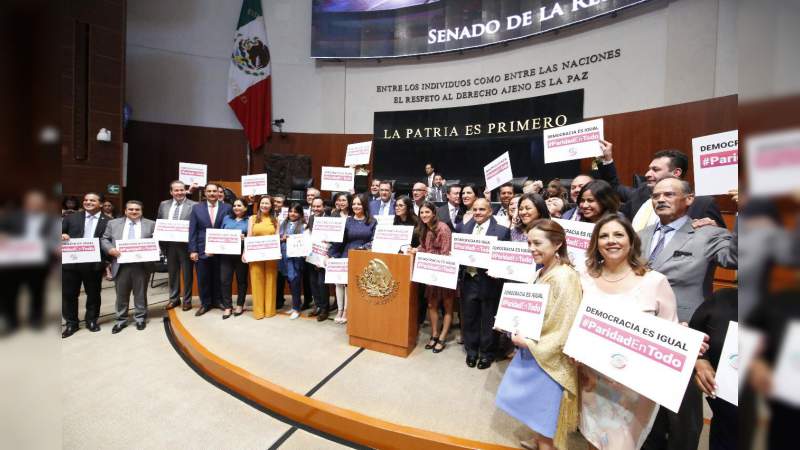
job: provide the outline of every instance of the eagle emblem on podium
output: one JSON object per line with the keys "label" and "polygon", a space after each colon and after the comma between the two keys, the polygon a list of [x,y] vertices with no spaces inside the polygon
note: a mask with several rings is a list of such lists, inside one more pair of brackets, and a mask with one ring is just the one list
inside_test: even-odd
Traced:
{"label": "eagle emblem on podium", "polygon": [[373,258],[367,265],[358,276],[358,287],[362,294],[376,304],[382,304],[387,303],[393,299],[396,294],[400,284],[394,279],[390,270],[386,263],[378,258]]}

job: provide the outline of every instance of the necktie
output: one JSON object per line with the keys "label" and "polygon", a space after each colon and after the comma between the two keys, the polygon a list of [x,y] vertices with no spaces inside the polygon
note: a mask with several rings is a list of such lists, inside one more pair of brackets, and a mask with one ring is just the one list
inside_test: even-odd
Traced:
{"label": "necktie", "polygon": [[84,233],[83,238],[92,238],[94,233],[93,232],[93,226],[95,218],[93,215],[90,215],[86,217],[84,228]]}
{"label": "necktie", "polygon": [[135,233],[135,222],[130,222],[127,239],[130,240],[136,239],[135,238],[136,234]]}
{"label": "necktie", "polygon": [[215,217],[215,206],[214,204],[210,204],[210,209],[209,214],[210,216],[211,226],[214,227]]}
{"label": "necktie", "polygon": [[[470,266],[468,266],[466,270],[467,274],[468,274],[472,277],[473,277],[478,274],[477,273],[477,268]],[[482,224],[477,224],[473,232],[473,235],[481,235],[483,226]]]}
{"label": "necktie", "polygon": [[674,229],[669,226],[664,225],[664,226],[659,227],[660,232],[660,236],[658,241],[655,247],[651,253],[648,262],[649,265],[651,265],[658,255],[663,249],[665,242],[665,238],[668,233]]}
{"label": "necktie", "polygon": [[182,203],[176,203],[176,205],[172,218],[172,220],[176,220],[179,218],[180,214],[180,210],[182,206]]}
{"label": "necktie", "polygon": [[453,225],[456,221],[456,214],[457,210],[456,209],[451,207],[450,212],[451,223],[453,223]]}

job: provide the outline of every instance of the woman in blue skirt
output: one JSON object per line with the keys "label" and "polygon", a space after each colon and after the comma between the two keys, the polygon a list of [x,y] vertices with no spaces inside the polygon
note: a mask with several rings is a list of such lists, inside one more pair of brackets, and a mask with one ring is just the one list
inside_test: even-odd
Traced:
{"label": "woman in blue skirt", "polygon": [[549,298],[545,311],[540,338],[538,342],[513,334],[512,341],[519,349],[505,373],[498,390],[496,401],[497,406],[532,429],[535,433],[533,440],[520,443],[524,448],[546,450],[557,448],[567,449],[566,443],[569,432],[576,430],[579,419],[578,379],[576,367],[562,351],[582,297],[580,276],[572,267],[567,253],[565,232],[561,226],[549,219],[540,219],[533,223],[528,234],[528,241],[535,262],[543,266],[534,282],[549,285]]}

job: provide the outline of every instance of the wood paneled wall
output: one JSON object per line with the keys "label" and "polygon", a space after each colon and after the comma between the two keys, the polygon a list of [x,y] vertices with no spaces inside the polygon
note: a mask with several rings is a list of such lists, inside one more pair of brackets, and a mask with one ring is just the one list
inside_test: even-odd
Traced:
{"label": "wood paneled wall", "polygon": [[[644,175],[655,152],[665,149],[677,149],[683,151],[690,159],[690,167],[687,179],[693,183],[692,156],[691,139],[695,137],[738,129],[737,108],[737,95],[650,109],[604,116],[604,134],[606,139],[614,144],[613,152],[621,183],[631,185],[633,174]],[[736,212],[736,205],[726,196],[718,196],[717,201],[724,212]],[[583,171],[589,171],[591,160],[583,160],[582,165]]]}
{"label": "wood paneled wall", "polygon": [[[65,196],[74,195],[79,196],[88,191],[102,192],[119,207],[121,203],[121,195],[109,195],[106,191],[109,184],[122,184],[122,112],[124,95],[126,8],[126,0],[64,0],[64,15],[61,20],[61,70],[61,114],[62,146],[61,150],[63,191]],[[98,142],[96,136],[101,127],[111,131],[111,142]]]}
{"label": "wood paneled wall", "polygon": [[[241,130],[220,129],[133,121],[128,126],[129,160],[127,198],[136,198],[145,202],[146,213],[154,215],[157,202],[168,197],[168,183],[176,177],[178,161],[209,164],[209,179],[236,180],[247,171],[246,143]],[[679,148],[691,156],[691,138],[737,128],[737,96],[731,96],[665,107],[605,116],[605,132],[607,139],[614,143],[614,156],[622,181],[629,184],[634,173],[644,173],[655,152],[667,148]],[[370,134],[349,134],[275,133],[264,148],[251,153],[250,174],[264,171],[264,152],[310,155],[312,160],[312,175],[318,187],[322,165],[339,166],[343,164],[347,144],[372,139]],[[735,205],[722,196],[719,201],[723,211],[735,211]],[[584,160],[584,170],[588,170],[592,161]]]}

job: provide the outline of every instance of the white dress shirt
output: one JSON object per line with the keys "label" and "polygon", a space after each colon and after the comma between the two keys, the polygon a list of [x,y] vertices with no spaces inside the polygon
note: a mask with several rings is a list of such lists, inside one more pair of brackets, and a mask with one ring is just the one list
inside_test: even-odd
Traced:
{"label": "white dress shirt", "polygon": [[172,220],[175,215],[175,211],[177,208],[178,212],[177,213],[178,219],[180,219],[183,206],[185,205],[185,199],[180,203],[176,202],[174,199],[170,208],[167,216],[166,219]]}
{"label": "white dress shirt", "polygon": [[476,223],[474,228],[473,229],[472,235],[479,236],[486,236],[487,231],[491,222],[489,221],[491,220],[486,220],[484,223],[480,224]]}
{"label": "white dress shirt", "polygon": [[98,223],[100,219],[101,213],[99,210],[97,213],[93,215],[87,212],[85,214],[85,224],[88,217],[93,217],[91,228],[91,233],[86,233],[90,230],[84,230],[84,237],[94,237]]}
{"label": "white dress shirt", "polygon": [[380,200],[378,211],[378,215],[394,215],[394,211],[390,208],[391,204],[389,200],[389,202],[384,202]]}
{"label": "white dress shirt", "polygon": [[[126,219],[121,238],[121,240],[127,240],[128,238],[129,231],[132,220]],[[141,219],[135,222],[134,231],[135,239],[141,239],[142,225]]]}
{"label": "white dress shirt", "polygon": [[455,224],[457,215],[458,213],[458,207],[448,202],[448,207],[451,223]]}

